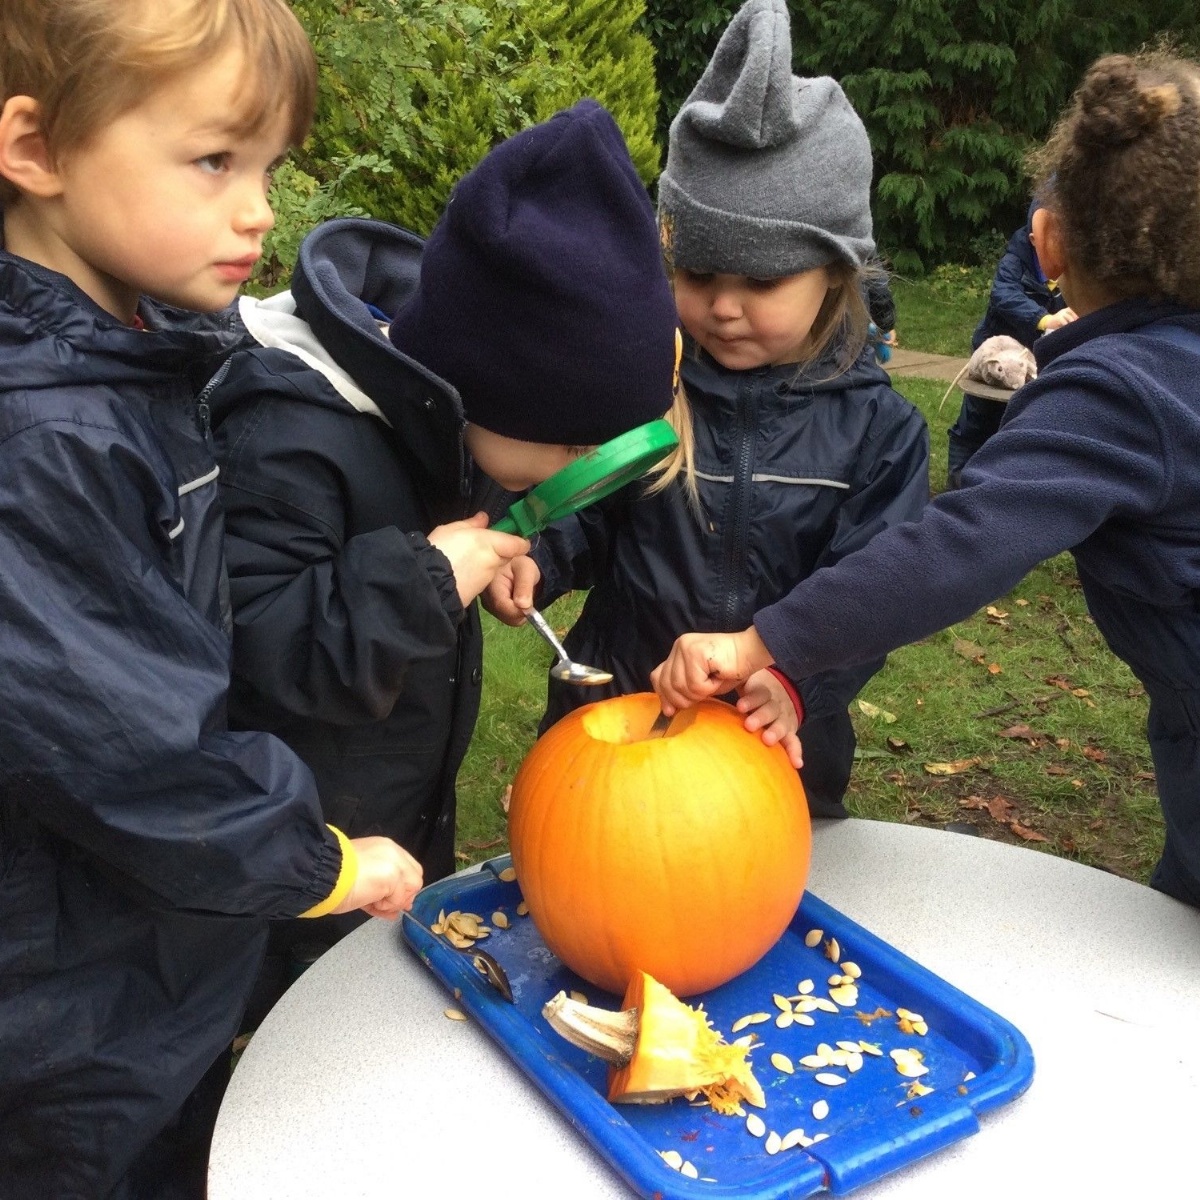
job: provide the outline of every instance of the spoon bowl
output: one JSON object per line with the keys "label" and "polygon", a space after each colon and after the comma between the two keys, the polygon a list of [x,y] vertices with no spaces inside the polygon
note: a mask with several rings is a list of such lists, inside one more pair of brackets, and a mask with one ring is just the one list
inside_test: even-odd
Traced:
{"label": "spoon bowl", "polygon": [[534,627],[556,652],[559,658],[550,668],[549,673],[551,678],[573,684],[584,686],[593,686],[611,682],[613,677],[612,673],[590,666],[573,661],[542,615],[535,607],[522,610]]}

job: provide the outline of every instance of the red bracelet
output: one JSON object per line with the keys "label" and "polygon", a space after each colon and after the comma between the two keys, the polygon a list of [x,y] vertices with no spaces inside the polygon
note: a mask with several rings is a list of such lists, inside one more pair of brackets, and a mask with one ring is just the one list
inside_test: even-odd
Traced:
{"label": "red bracelet", "polygon": [[797,715],[798,726],[804,722],[804,706],[797,689],[789,678],[775,666],[771,665],[766,668],[783,686],[792,702]]}

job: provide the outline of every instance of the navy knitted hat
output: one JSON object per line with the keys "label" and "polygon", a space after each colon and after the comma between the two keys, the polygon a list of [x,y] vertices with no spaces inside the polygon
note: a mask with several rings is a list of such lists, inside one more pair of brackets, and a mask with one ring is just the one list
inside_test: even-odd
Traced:
{"label": "navy knitted hat", "polygon": [[393,345],[451,383],[460,394],[467,419],[495,433],[527,442],[592,446],[661,416],[671,407],[677,314],[661,255],[655,213],[614,119],[596,101],[584,100],[543,123],[516,134],[492,150],[457,186],[424,248],[418,289],[390,324]]}

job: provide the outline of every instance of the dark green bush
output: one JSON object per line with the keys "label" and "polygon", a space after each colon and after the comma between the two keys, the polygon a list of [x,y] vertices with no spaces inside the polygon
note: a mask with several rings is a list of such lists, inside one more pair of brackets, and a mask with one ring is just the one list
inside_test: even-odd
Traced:
{"label": "dark green bush", "polygon": [[[1088,64],[1104,52],[1134,49],[1162,31],[1194,43],[1200,23],[1194,4],[1180,0],[930,0],[790,0],[796,73],[838,77],[868,127],[876,160],[874,210],[877,240],[901,270],[919,270],[924,262],[967,261],[1021,224],[1028,201],[1028,185],[1021,166],[1026,150],[1046,134]],[[662,103],[659,126],[662,131],[700,74],[737,3],[649,0],[645,26],[655,42]]]}
{"label": "dark green bush", "polygon": [[318,221],[342,215],[371,215],[426,234],[439,216],[452,185],[500,140],[589,95],[611,110],[625,136],[635,163],[648,184],[658,175],[661,155],[653,134],[658,101],[651,44],[640,28],[643,0],[304,0],[293,0],[293,7],[308,31],[321,68],[318,113],[310,140],[277,174],[274,198],[278,221],[269,243],[270,256],[256,281],[260,289],[278,286],[286,276],[303,235]]}

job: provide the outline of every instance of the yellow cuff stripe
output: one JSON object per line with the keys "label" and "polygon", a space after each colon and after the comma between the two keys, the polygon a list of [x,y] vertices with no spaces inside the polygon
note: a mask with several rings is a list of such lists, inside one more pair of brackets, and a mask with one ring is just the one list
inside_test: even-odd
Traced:
{"label": "yellow cuff stripe", "polygon": [[341,868],[332,892],[322,901],[308,910],[299,914],[300,918],[314,918],[328,914],[338,907],[349,893],[356,880],[358,872],[358,859],[356,850],[347,837],[336,826],[328,826],[337,838],[342,854]]}

